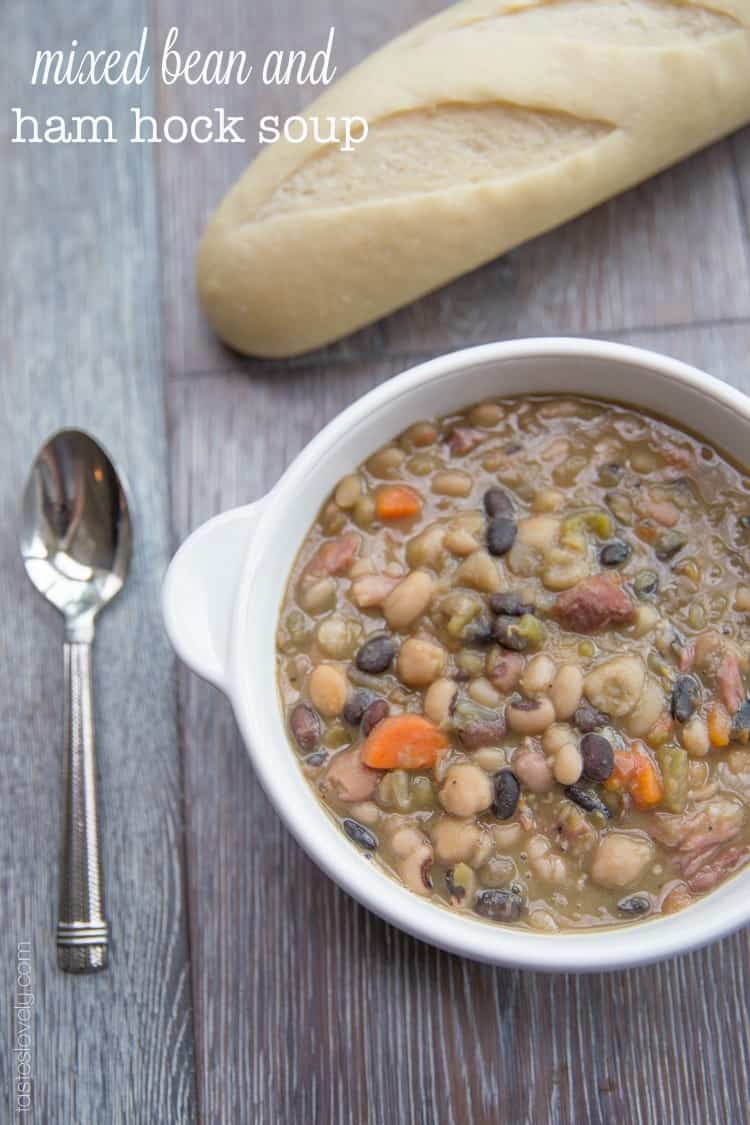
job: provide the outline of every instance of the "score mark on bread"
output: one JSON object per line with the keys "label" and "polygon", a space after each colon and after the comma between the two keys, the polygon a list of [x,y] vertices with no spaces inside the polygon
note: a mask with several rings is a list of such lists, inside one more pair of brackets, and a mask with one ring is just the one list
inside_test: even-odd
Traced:
{"label": "score mark on bread", "polygon": [[418,195],[512,179],[552,165],[595,144],[615,128],[609,124],[564,113],[551,113],[496,103],[472,105],[446,104],[387,117],[370,124],[367,140],[355,161],[336,145],[315,154],[282,183],[254,215],[255,221],[267,221],[299,209],[348,208],[409,195]]}

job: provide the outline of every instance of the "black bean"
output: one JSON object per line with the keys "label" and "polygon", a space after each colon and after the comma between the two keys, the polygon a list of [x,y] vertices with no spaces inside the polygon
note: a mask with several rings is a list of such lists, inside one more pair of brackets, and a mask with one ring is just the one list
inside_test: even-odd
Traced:
{"label": "black bean", "polygon": [[603,546],[600,552],[599,559],[602,566],[611,567],[619,566],[628,560],[631,555],[632,549],[628,543],[622,540],[613,540]]}
{"label": "black bean", "polygon": [[656,544],[654,548],[656,556],[660,561],[668,561],[675,557],[687,544],[688,541],[687,536],[680,532],[671,530],[664,533]]}
{"label": "black bean", "polygon": [[358,726],[368,706],[378,698],[373,692],[365,689],[361,689],[351,694],[347,700],[342,713],[344,720],[353,726]]}
{"label": "black bean", "polygon": [[349,818],[345,818],[342,823],[343,828],[345,832],[353,842],[367,851],[373,851],[377,850],[378,844],[378,840],[370,830],[356,820]]}
{"label": "black bean", "polygon": [[362,733],[366,738],[374,727],[388,716],[389,712],[389,705],[385,699],[376,698],[368,706],[363,714],[360,725]]}
{"label": "black bean", "polygon": [[355,662],[358,669],[363,672],[371,674],[379,674],[385,672],[389,667],[395,655],[395,644],[387,634],[379,634],[366,641],[356,654]]}
{"label": "black bean", "polygon": [[649,597],[657,592],[659,583],[658,575],[654,571],[644,570],[637,575],[634,582],[634,590],[639,598]]}
{"label": "black bean", "polygon": [[599,812],[608,819],[610,815],[610,812],[606,805],[596,793],[593,789],[587,788],[580,783],[576,783],[565,788],[565,792],[568,797],[587,812]]}
{"label": "black bean", "polygon": [[290,730],[299,748],[305,752],[310,752],[316,749],[320,736],[321,727],[319,717],[313,708],[308,703],[299,702],[292,710],[289,720]]}
{"label": "black bean", "polygon": [[521,652],[526,650],[529,642],[527,637],[518,631],[518,618],[506,615],[496,617],[493,627],[494,636],[503,647],[509,650]]}
{"label": "black bean", "polygon": [[460,639],[467,645],[482,646],[487,645],[492,643],[494,639],[494,634],[492,625],[490,621],[484,618],[478,618],[472,622],[468,623],[464,629]]}
{"label": "black bean", "polygon": [[304,760],[306,765],[317,768],[325,764],[328,758],[328,754],[326,750],[318,750],[307,756]]}
{"label": "black bean", "polygon": [[513,545],[517,534],[517,526],[513,519],[503,516],[498,516],[491,520],[487,529],[487,545],[489,553],[495,556],[503,556],[509,552]]}
{"label": "black bean", "polygon": [[506,492],[497,486],[489,489],[485,492],[483,500],[486,513],[491,518],[499,516],[512,516],[514,510],[512,501]]}
{"label": "black bean", "polygon": [[739,707],[735,713],[732,720],[731,735],[732,739],[744,743],[750,742],[750,699],[746,699]]}
{"label": "black bean", "polygon": [[502,820],[507,820],[514,814],[520,795],[520,784],[515,774],[509,769],[503,769],[494,775],[493,782],[493,796],[492,811],[495,817]]}
{"label": "black bean", "polygon": [[488,889],[478,892],[475,898],[475,911],[483,917],[502,922],[516,922],[520,916],[523,908],[523,897],[516,889],[507,890]]}
{"label": "black bean", "polygon": [[623,914],[630,917],[641,917],[651,912],[652,907],[652,903],[648,894],[644,893],[636,893],[620,900],[617,904],[618,910]]}
{"label": "black bean", "polygon": [[699,704],[701,696],[701,688],[694,676],[682,675],[677,677],[672,690],[670,708],[673,718],[679,722],[686,723],[692,716]]}
{"label": "black bean", "polygon": [[597,733],[586,733],[580,741],[580,749],[583,761],[583,775],[589,780],[597,782],[605,781],[611,776],[614,766],[614,756],[613,749],[608,739]]}
{"label": "black bean", "polygon": [[519,617],[525,614],[532,614],[534,610],[534,605],[522,601],[520,594],[513,592],[506,592],[491,595],[490,600],[490,607],[493,613],[500,615],[505,615],[515,617]]}
{"label": "black bean", "polygon": [[609,716],[595,709],[589,702],[584,700],[578,707],[573,716],[573,725],[584,734],[606,725],[609,721]]}

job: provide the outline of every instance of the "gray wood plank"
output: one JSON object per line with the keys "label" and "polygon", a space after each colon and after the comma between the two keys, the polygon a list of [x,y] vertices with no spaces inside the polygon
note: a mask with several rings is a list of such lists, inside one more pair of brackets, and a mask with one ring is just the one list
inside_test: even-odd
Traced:
{"label": "gray wood plank", "polygon": [[[488,1125],[502,1120],[539,1125],[679,1122],[686,1125],[747,1120],[750,1029],[750,934],[747,930],[702,952],[652,968],[581,978],[512,972],[482,966],[438,952],[390,928],[349,899],[315,868],[282,827],[253,776],[227,703],[215,691],[183,671],[179,683],[183,719],[196,1014],[201,1030],[198,1065],[202,1114],[215,1125],[309,1121],[337,1125],[407,1121],[416,1125]],[[396,370],[392,360],[279,373],[273,365],[252,365],[250,380],[230,371],[170,382],[174,521],[178,538],[219,509],[250,500],[268,489],[294,454],[342,405]],[[625,339],[679,355],[750,391],[750,327],[746,324],[627,334]]]}
{"label": "gray wood plank", "polygon": [[[730,142],[723,142],[557,230],[541,237],[316,356],[324,362],[449,350],[466,338],[476,343],[512,335],[551,334],[564,325],[568,333],[588,334],[750,316],[750,269],[743,245],[743,224]],[[165,358],[170,372],[203,372],[226,368],[228,355],[211,333],[200,314],[193,283],[195,247],[207,217],[258,148],[251,130],[248,145],[162,146],[158,154],[162,195]],[[435,0],[412,0],[396,5],[374,5],[367,0],[327,0],[310,6],[291,0],[266,6],[223,3],[213,9],[211,29],[200,4],[188,10],[177,0],[158,0],[160,36],[173,24],[179,24],[186,46],[243,45],[258,59],[281,44],[318,48],[331,24],[337,27],[335,60],[341,72],[404,29],[444,7]],[[213,90],[211,104],[222,104],[254,123],[265,112],[289,116],[311,99],[300,87],[265,88],[252,81],[243,89]],[[206,91],[175,86],[159,90],[162,115],[206,112]],[[746,131],[738,146],[744,154],[750,145]],[[291,365],[304,367],[311,361],[302,358]],[[239,359],[231,361],[241,370],[248,366]]]}
{"label": "gray wood plank", "polygon": [[[0,983],[7,1004],[14,991],[17,942],[30,940],[35,1002],[33,1033],[34,1113],[17,1119],[88,1125],[194,1121],[196,1116],[189,962],[182,868],[183,830],[173,663],[157,612],[159,583],[169,546],[166,445],[158,320],[157,221],[150,149],[128,145],[9,145],[7,112],[2,117],[3,176],[0,182],[0,240],[5,258],[0,312],[1,386],[4,428],[0,459],[0,610],[3,626],[0,708],[4,770],[0,798],[2,825]],[[135,521],[135,550],[129,586],[101,620],[95,656],[96,699],[104,873],[113,940],[110,970],[87,979],[67,977],[56,970],[54,941],[62,766],[63,677],[61,620],[30,587],[19,559],[17,536],[19,494],[36,447],[49,432],[66,424],[87,427],[105,443],[131,481]],[[128,106],[141,95],[148,109],[152,93],[113,88],[44,90],[27,85],[35,50],[81,38],[87,45],[131,48],[150,17],[144,0],[93,0],[77,11],[60,4],[35,5],[6,0],[0,22],[5,61],[0,76],[0,101],[39,113],[111,113],[125,130]],[[0,1028],[0,1075],[7,1121],[13,1120],[10,1004]]]}

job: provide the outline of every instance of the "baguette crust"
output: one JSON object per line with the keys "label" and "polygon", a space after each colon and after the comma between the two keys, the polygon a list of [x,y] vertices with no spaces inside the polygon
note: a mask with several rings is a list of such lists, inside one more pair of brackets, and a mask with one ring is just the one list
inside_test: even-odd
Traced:
{"label": "baguette crust", "polygon": [[750,0],[546,0],[518,3],[466,0],[393,41],[327,90],[307,111],[307,117],[364,117],[369,125],[368,138],[351,153],[334,146],[278,141],[260,154],[228,194],[209,223],[198,251],[198,287],[203,307],[216,332],[237,351],[260,356],[290,356],[327,343],[361,327],[633,185],[750,121]]}

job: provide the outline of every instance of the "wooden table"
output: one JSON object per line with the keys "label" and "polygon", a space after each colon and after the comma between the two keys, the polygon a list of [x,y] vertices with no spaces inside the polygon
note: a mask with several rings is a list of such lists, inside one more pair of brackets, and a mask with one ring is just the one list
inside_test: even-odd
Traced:
{"label": "wooden table", "polygon": [[[646,970],[581,977],[504,972],[442,954],[388,927],[349,899],[315,868],[285,831],[257,785],[225,699],[175,664],[159,623],[158,588],[170,551],[202,519],[260,495],[322,424],[362,392],[413,362],[462,345],[527,334],[588,334],[626,340],[674,353],[750,391],[750,130],[324,352],[287,363],[240,361],[212,340],[196,307],[192,278],[195,241],[208,213],[252,153],[239,146],[10,146],[5,113],[0,206],[4,275],[0,324],[3,439],[0,449],[0,609],[2,617],[0,848],[0,976],[7,1009],[0,1032],[0,1072],[9,1120],[14,1120],[11,997],[15,995],[19,942],[30,942],[34,996],[34,1121],[64,1125],[188,1122],[269,1125],[380,1123],[740,1123],[748,1120],[750,939],[747,931],[694,955]],[[136,554],[129,588],[100,623],[96,668],[105,872],[114,939],[111,970],[94,978],[74,979],[57,973],[53,940],[61,774],[62,672],[60,623],[27,584],[15,545],[19,494],[35,447],[49,431],[66,423],[89,427],[109,446],[131,481],[136,517]],[[0,21],[2,103],[37,113],[109,113],[124,133],[135,101],[148,113],[192,115],[210,104],[251,115],[295,112],[306,98],[298,88],[213,92],[173,87],[51,90],[28,85],[35,49],[69,43],[130,48],[148,23],[154,45],[177,23],[186,46],[244,46],[260,57],[273,46],[320,46],[331,24],[337,28],[335,61],[341,70],[416,20],[442,8],[438,0],[346,0],[186,3],[170,0],[90,0],[85,6],[5,0]]]}

